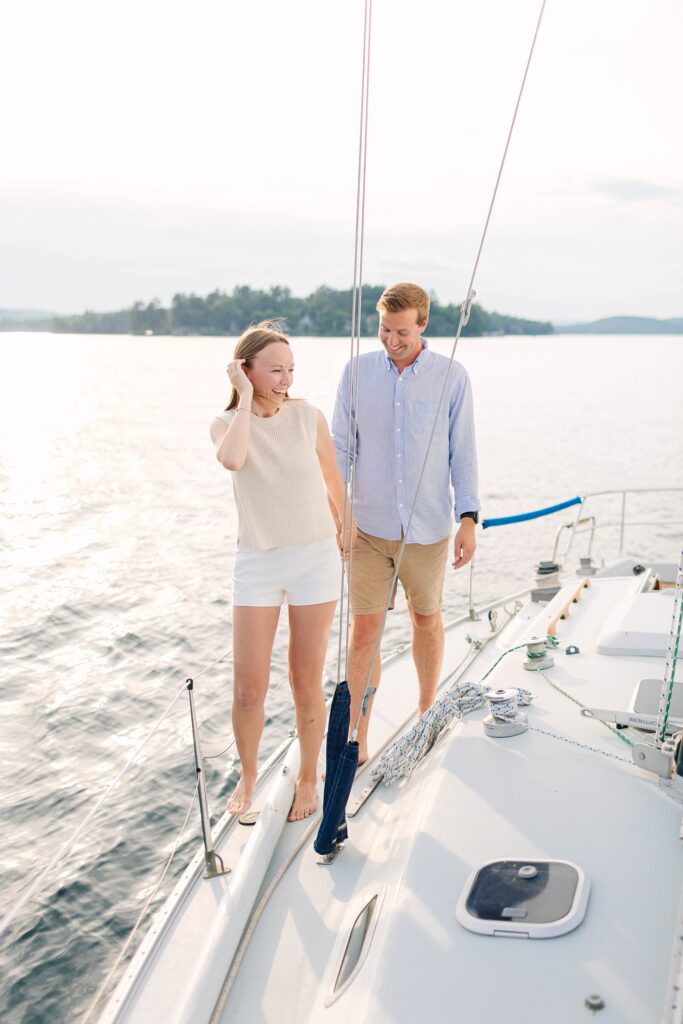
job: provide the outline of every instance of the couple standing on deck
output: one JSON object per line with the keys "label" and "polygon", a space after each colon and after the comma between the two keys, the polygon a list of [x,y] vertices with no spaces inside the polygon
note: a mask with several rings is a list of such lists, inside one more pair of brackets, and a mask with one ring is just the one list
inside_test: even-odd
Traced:
{"label": "couple standing on deck", "polygon": [[[240,523],[233,592],[234,695],[233,724],[241,765],[241,779],[227,806],[236,815],[248,810],[253,796],[274,636],[285,595],[289,606],[289,674],[295,705],[302,760],[290,820],[305,818],[316,809],[317,762],[325,726],[322,674],[330,628],[341,585],[339,554],[346,558],[353,545],[350,599],[352,618],[348,662],[352,724],[356,720],[429,439],[445,375],[448,379],[398,573],[406,595],[413,628],[413,655],[418,677],[420,714],[434,703],[443,658],[444,636],[440,607],[453,518],[458,526],[454,541],[454,569],[467,565],[474,553],[478,507],[475,438],[469,378],[461,365],[430,351],[422,335],[428,321],[429,297],[417,284],[400,283],[387,288],[377,302],[382,350],[360,355],[355,409],[349,409],[351,364],[346,365],[339,386],[330,435],[324,416],[307,402],[288,398],[294,368],[289,339],[270,323],[250,328],[239,338],[228,372],[233,389],[227,409],[210,426],[218,460],[231,472]],[[343,479],[355,451],[354,524]],[[359,728],[359,763],[366,761],[370,701]],[[369,684],[379,685],[380,663],[376,656]],[[348,427],[356,421],[355,444]]]}

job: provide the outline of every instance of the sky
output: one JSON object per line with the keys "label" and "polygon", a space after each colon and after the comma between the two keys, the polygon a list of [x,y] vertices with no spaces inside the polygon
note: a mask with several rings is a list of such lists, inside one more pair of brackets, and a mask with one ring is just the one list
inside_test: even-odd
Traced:
{"label": "sky", "polygon": [[[0,307],[49,309],[62,313],[123,308],[136,300],[169,302],[174,293],[281,284],[304,296],[320,285],[349,288],[352,280],[364,0],[192,0],[121,0],[107,5],[89,0],[25,0],[6,7],[0,19],[0,86],[3,96],[0,174]],[[674,0],[548,0],[475,286],[483,307],[512,315],[564,322],[612,315],[683,316],[683,135],[681,129],[683,5]],[[452,0],[373,0],[364,279],[372,284],[415,279],[444,302],[460,302],[466,291],[540,7],[540,0]]]}

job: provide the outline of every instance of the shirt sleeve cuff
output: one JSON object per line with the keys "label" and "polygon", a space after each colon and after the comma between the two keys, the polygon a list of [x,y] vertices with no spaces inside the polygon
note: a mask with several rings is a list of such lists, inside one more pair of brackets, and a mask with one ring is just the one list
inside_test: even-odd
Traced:
{"label": "shirt sleeve cuff", "polygon": [[465,496],[456,503],[454,507],[454,515],[456,523],[460,523],[461,519],[462,513],[472,511],[479,512],[481,507],[478,499],[474,496]]}

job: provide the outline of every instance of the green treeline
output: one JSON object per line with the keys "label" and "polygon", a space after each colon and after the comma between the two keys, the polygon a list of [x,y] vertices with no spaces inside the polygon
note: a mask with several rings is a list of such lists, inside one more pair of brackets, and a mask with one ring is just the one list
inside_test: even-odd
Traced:
{"label": "green treeline", "polygon": [[[87,312],[81,315],[54,317],[50,329],[61,333],[187,335],[239,335],[249,324],[266,319],[283,320],[285,329],[293,335],[346,336],[351,332],[352,292],[321,286],[304,299],[293,296],[289,288],[277,286],[265,291],[237,285],[232,294],[217,289],[204,298],[193,294],[175,294],[169,309],[156,299],[149,303],[136,302],[130,309],[109,313]],[[462,335],[477,336],[488,334],[550,334],[553,330],[551,323],[527,320],[488,312],[475,304]],[[427,334],[434,336],[454,335],[460,315],[460,305],[441,305],[433,294]],[[376,336],[378,323],[375,307],[384,287],[367,285],[363,289],[361,320],[363,336]]]}

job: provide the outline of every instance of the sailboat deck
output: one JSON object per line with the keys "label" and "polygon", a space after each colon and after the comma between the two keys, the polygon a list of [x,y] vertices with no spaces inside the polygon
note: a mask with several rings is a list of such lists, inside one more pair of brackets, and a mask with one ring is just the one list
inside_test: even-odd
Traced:
{"label": "sailboat deck", "polygon": [[[522,651],[504,658],[487,682],[496,687],[531,687],[535,698],[527,710],[530,725],[557,734],[550,737],[534,730],[501,740],[487,738],[483,729],[484,709],[456,722],[410,779],[397,787],[379,786],[351,824],[351,838],[342,855],[329,867],[320,867],[307,847],[273,895],[246,953],[222,1020],[396,1021],[413,1019],[436,1020],[442,1010],[450,1020],[486,1021],[509,1015],[510,998],[515,998],[515,1020],[573,1022],[589,1016],[584,1000],[596,992],[604,999],[603,1021],[642,1022],[660,1019],[683,871],[679,834],[682,807],[631,762],[628,746],[601,723],[581,716],[580,707],[549,684],[548,678],[585,704],[626,709],[639,679],[653,674],[653,658],[605,658],[595,652],[595,637],[618,592],[632,589],[633,579],[597,580],[563,626],[561,644],[547,678],[522,669]],[[508,858],[569,860],[583,867],[592,887],[586,918],[577,930],[554,939],[521,941],[473,934],[456,922],[455,906],[470,873],[488,861]],[[344,942],[360,909],[377,892],[383,897],[375,931],[357,975],[336,1000],[331,994]],[[545,609],[529,606],[526,616],[544,616]],[[569,642],[580,647],[578,656],[563,653]],[[397,682],[386,673],[385,694]],[[411,675],[405,662],[399,671]]]}
{"label": "sailboat deck", "polygon": [[[662,676],[663,659],[598,654],[597,635],[615,603],[650,583],[629,573],[611,578],[594,578],[559,626],[553,667],[541,673],[523,669],[524,649],[505,654],[485,682],[493,688],[523,687],[533,692],[527,733],[496,740],[484,734],[485,707],[453,722],[409,779],[393,787],[381,784],[366,795],[370,764],[357,775],[349,804],[362,803],[349,825],[350,840],[332,865],[321,866],[312,848],[314,820],[284,826],[251,911],[221,1009],[211,1016],[230,963],[222,949],[228,931],[217,932],[215,922],[234,882],[234,874],[204,882],[197,859],[136,956],[103,1020],[118,1021],[316,1022],[438,1020],[487,1021],[508,1015],[513,1000],[516,1020],[570,1024],[589,1016],[585,998],[597,994],[604,1002],[601,1021],[656,1024],[662,1012],[683,877],[680,831],[682,807],[670,789],[633,765],[629,745],[601,722],[582,715],[580,705],[627,711],[640,679]],[[576,930],[555,938],[522,940],[473,934],[457,922],[455,908],[469,875],[490,860],[568,860],[583,868],[591,888],[585,919]],[[463,680],[477,682],[505,651],[533,635],[544,636],[550,620],[582,582],[570,578],[550,605],[527,603],[495,637],[485,621],[456,623],[447,632],[444,680],[460,665]],[[409,650],[386,663],[370,729],[371,750],[379,750],[414,721],[416,684]],[[335,982],[354,921],[375,895],[378,902],[355,970],[335,992]],[[231,823],[221,839],[218,850],[232,868],[248,855],[251,830]],[[263,802],[274,775],[265,782],[258,800]],[[488,640],[477,653],[471,639]],[[637,741],[642,735],[629,729],[623,734]]]}

